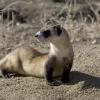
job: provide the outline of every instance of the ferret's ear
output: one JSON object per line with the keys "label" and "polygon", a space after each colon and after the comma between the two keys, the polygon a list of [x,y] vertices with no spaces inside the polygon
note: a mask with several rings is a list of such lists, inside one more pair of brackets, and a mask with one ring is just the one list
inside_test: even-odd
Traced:
{"label": "ferret's ear", "polygon": [[58,25],[57,25],[56,29],[57,31],[57,35],[60,36],[62,32],[62,26]]}

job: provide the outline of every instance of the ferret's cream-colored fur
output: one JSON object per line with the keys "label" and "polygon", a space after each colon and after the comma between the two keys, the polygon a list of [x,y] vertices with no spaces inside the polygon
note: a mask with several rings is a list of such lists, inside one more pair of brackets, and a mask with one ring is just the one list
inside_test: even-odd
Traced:
{"label": "ferret's cream-colored fur", "polygon": [[68,59],[68,61],[74,60],[73,59],[74,54],[73,52],[72,45],[71,45],[69,37],[65,29],[64,28],[60,37],[59,35],[59,38],[55,41],[51,43],[50,44],[50,50],[48,54],[43,54],[39,52],[31,47],[20,47],[14,50],[3,58],[3,59],[0,60],[0,69],[3,70],[3,69],[8,71],[10,72],[14,72],[20,74],[22,74],[28,76],[28,75],[33,76],[40,77],[44,77],[45,69],[45,65],[48,59],[52,56],[56,56],[57,59],[56,60],[54,63],[54,70],[53,75],[54,77],[59,76],[62,74],[63,68],[62,69],[63,63],[63,59],[64,57]]}

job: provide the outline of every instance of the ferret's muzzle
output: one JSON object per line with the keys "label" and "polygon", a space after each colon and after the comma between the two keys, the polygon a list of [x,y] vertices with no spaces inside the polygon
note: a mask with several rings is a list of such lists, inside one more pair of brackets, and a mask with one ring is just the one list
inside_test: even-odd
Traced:
{"label": "ferret's muzzle", "polygon": [[43,33],[39,31],[35,34],[35,36],[37,39],[39,41],[43,42],[44,40]]}

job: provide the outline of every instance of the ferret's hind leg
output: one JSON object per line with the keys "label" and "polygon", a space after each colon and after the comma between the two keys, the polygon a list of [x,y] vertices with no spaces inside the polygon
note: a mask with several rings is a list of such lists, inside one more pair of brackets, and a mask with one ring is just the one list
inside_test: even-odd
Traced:
{"label": "ferret's hind leg", "polygon": [[11,73],[10,73],[5,70],[0,70],[0,76],[4,78],[10,78],[11,77]]}
{"label": "ferret's hind leg", "polygon": [[11,73],[12,66],[11,62],[6,58],[5,58],[1,60],[0,63],[0,77],[7,78],[11,78],[13,75],[12,71]]}

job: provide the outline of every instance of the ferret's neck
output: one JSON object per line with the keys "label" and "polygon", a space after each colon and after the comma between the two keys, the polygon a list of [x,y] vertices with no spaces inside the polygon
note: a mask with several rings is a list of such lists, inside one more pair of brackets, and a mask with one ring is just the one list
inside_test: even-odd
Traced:
{"label": "ferret's neck", "polygon": [[64,36],[62,36],[59,40],[53,43],[54,42],[50,43],[50,50],[49,54],[52,55],[58,56],[60,58],[68,56],[68,54],[70,51],[71,46],[69,42],[70,42],[68,37]]}

